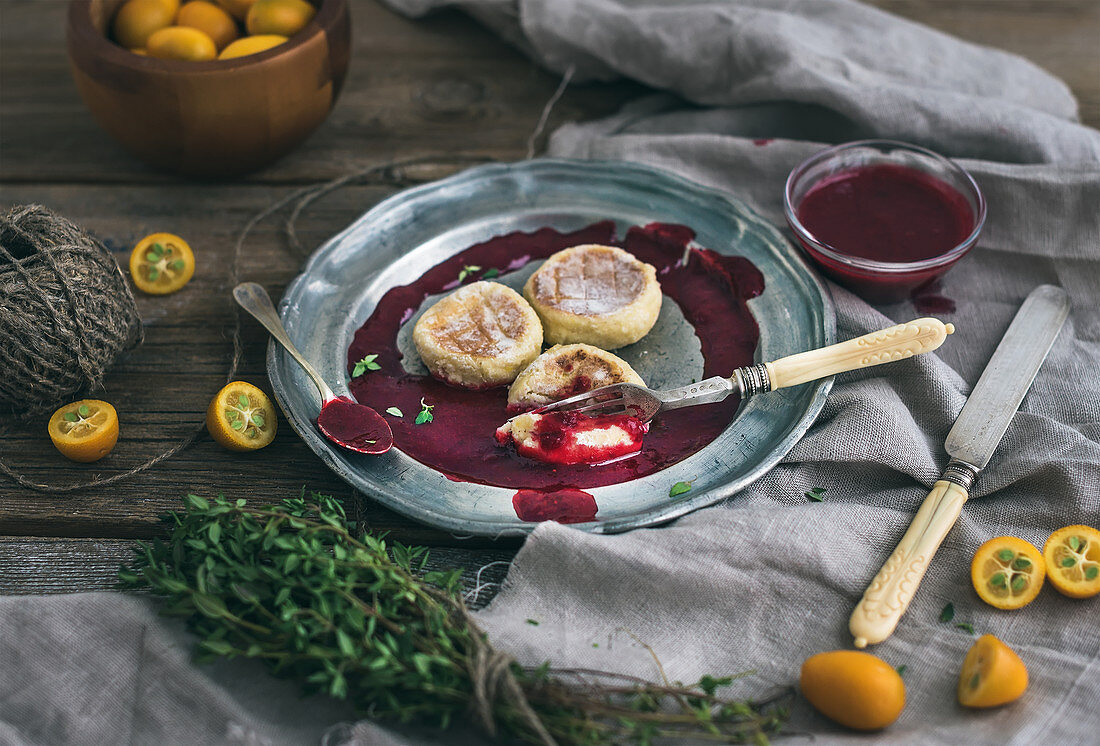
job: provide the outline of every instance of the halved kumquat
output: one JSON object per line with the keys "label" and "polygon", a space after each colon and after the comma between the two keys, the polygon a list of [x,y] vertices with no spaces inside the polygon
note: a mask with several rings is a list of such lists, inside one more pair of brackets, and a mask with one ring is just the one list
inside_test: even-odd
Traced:
{"label": "halved kumquat", "polygon": [[195,269],[195,260],[190,246],[179,236],[168,233],[153,233],[140,240],[135,246],[130,256],[129,265],[131,277],[136,287],[143,292],[155,295],[162,295],[177,291],[187,284],[192,277]]}
{"label": "halved kumquat", "polygon": [[1047,575],[1056,589],[1064,595],[1074,598],[1087,598],[1100,594],[1100,531],[1092,527],[1083,525],[1070,525],[1057,530],[1046,541],[1043,552]]}
{"label": "halved kumquat", "polygon": [[277,427],[275,408],[269,397],[257,387],[247,382],[235,381],[222,388],[209,404],[206,419],[206,426],[211,436],[217,443],[230,450],[241,452],[257,450],[270,444],[274,438]]}
{"label": "halved kumquat", "polygon": [[973,587],[982,600],[999,609],[1018,609],[1030,603],[1038,594],[1044,582],[1045,566],[1042,555],[1035,546],[1018,537],[1003,536],[988,540],[975,552],[971,566],[971,576]]}
{"label": "halved kumquat", "polygon": [[68,459],[84,463],[94,462],[110,453],[117,441],[119,434],[119,424],[116,411],[110,403],[99,400],[81,400],[63,406],[56,410],[51,417],[47,427],[50,438],[57,450]]}
{"label": "halved kumquat", "polygon": [[976,641],[967,653],[962,666],[957,688],[957,697],[960,704],[967,707],[980,708],[996,707],[1018,699],[1028,687],[1028,673],[1025,665],[1015,652],[993,635],[985,634]]}

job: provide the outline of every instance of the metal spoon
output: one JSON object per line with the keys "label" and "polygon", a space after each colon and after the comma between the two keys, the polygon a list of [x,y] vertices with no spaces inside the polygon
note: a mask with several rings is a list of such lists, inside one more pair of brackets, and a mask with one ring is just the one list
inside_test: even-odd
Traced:
{"label": "metal spoon", "polygon": [[356,402],[347,397],[337,396],[291,342],[267,292],[258,283],[246,282],[236,286],[232,292],[237,303],[261,323],[305,371],[317,387],[322,397],[322,407],[316,422],[318,429],[330,441],[346,449],[367,454],[382,454],[393,446],[393,436],[389,424],[374,409]]}

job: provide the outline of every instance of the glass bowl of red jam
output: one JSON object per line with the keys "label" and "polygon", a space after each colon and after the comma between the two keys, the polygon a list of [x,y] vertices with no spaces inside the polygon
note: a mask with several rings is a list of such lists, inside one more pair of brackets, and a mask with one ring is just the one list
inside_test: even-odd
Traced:
{"label": "glass bowl of red jam", "polygon": [[826,275],[873,303],[889,303],[904,300],[935,282],[967,253],[976,242],[986,218],[985,199],[971,175],[954,162],[925,148],[889,140],[865,140],[831,147],[812,156],[791,172],[785,187],[785,215],[803,249]]}

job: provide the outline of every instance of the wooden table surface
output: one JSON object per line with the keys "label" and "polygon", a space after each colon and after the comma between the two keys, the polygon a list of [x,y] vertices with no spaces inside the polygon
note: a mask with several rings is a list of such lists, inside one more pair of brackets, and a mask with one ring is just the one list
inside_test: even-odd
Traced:
{"label": "wooden table surface", "polygon": [[[3,423],[0,460],[37,482],[66,484],[129,469],[168,447],[202,422],[208,400],[225,381],[235,309],[230,298],[233,245],[240,229],[256,212],[300,187],[389,160],[428,155],[463,154],[505,161],[524,159],[535,122],[559,81],[460,12],[448,11],[417,21],[406,20],[371,0],[352,0],[353,56],[344,91],[329,119],[301,148],[269,168],[242,180],[220,183],[187,181],[145,168],[100,131],[82,105],[70,77],[64,47],[65,0],[0,0],[0,207],[39,202],[81,224],[105,240],[123,265],[135,240],[155,230],[179,233],[195,247],[200,265],[187,289],[172,296],[137,299],[146,330],[144,345],[121,358],[96,396],[113,402],[122,415],[121,439],[111,456],[91,466],[70,463],[57,454],[45,433],[45,421]],[[468,567],[468,582],[483,564],[512,558],[518,543],[458,538],[404,518],[355,493],[323,465],[284,422],[272,446],[244,456],[224,451],[204,434],[192,447],[155,467],[109,487],[52,495],[25,489],[0,475],[0,594],[68,592],[112,588],[119,562],[129,558],[135,541],[159,533],[158,516],[177,507],[186,492],[276,501],[306,488],[342,497],[357,516],[401,541],[431,545],[438,564]],[[872,4],[973,41],[1020,53],[1066,81],[1080,100],[1083,121],[1100,127],[1100,4],[1095,0],[876,0]],[[279,221],[267,220],[250,235],[241,258],[241,277],[261,282],[277,299],[303,260],[286,245]],[[394,190],[390,185],[348,187],[319,203],[300,223],[301,241],[311,250]],[[551,113],[548,131],[564,121],[605,116],[646,89],[625,83],[571,86]],[[264,366],[267,334],[248,318],[242,322],[245,360],[238,376],[270,392]],[[430,167],[406,174],[409,183],[446,173]],[[507,562],[497,562],[481,581],[500,580]]]}

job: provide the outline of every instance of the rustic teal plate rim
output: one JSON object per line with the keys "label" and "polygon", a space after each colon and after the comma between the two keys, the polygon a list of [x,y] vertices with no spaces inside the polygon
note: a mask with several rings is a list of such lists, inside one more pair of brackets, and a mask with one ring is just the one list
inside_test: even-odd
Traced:
{"label": "rustic teal plate rim", "polygon": [[[835,314],[829,294],[814,271],[778,229],[731,195],[649,166],[625,162],[538,159],[515,163],[482,165],[387,198],[323,244],[287,288],[278,309],[291,338],[338,394],[348,394],[345,360],[348,343],[386,289],[409,281],[436,263],[478,241],[512,231],[551,227],[569,231],[600,220],[613,219],[620,228],[652,222],[679,222],[695,229],[697,245],[749,258],[765,273],[766,290],[749,304],[762,332],[758,360],[771,359],[835,342]],[[701,451],[663,471],[627,483],[591,489],[601,509],[596,521],[573,524],[577,529],[607,534],[662,523],[733,496],[767,472],[789,452],[819,414],[833,383],[831,378],[755,397],[742,405],[729,429]],[[531,532],[538,524],[520,521],[511,506],[512,489],[453,481],[395,449],[381,457],[352,454],[332,446],[314,427],[321,402],[314,387],[286,352],[272,342],[266,363],[275,396],[292,428],[329,468],[354,488],[401,514],[455,534],[497,537]],[[673,499],[667,491],[679,481],[691,481],[692,491]]]}

